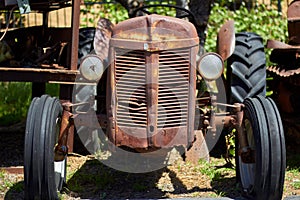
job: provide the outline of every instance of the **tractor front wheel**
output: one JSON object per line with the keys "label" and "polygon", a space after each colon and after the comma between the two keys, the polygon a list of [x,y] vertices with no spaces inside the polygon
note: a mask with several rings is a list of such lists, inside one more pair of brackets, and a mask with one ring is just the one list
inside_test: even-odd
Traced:
{"label": "tractor front wheel", "polygon": [[54,148],[58,141],[62,114],[63,109],[58,99],[49,97],[48,95],[43,95],[42,97],[33,99],[30,106],[27,117],[25,137],[24,158],[24,181],[25,199],[58,199],[57,192],[61,190],[66,177],[66,158],[63,160],[58,162],[54,161]]}
{"label": "tractor front wheel", "polygon": [[273,101],[269,98],[259,96],[254,98],[247,98],[244,102],[245,107],[242,127],[243,133],[238,133],[240,137],[245,137],[246,145],[239,142],[237,147],[236,166],[237,176],[242,187],[243,192],[248,196],[253,197],[256,199],[281,199],[283,191],[283,186],[285,173],[286,157],[285,142],[281,119],[278,111]]}

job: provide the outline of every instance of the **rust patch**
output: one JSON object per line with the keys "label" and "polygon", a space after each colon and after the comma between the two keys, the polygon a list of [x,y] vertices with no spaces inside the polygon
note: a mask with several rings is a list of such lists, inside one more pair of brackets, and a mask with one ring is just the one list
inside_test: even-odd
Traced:
{"label": "rust patch", "polygon": [[169,147],[180,145],[182,145],[187,146],[188,140],[187,127],[178,127],[176,128],[166,128],[159,130],[160,131],[156,134],[152,136],[152,141],[154,146],[156,147],[160,147],[164,148]]}
{"label": "rust patch", "polygon": [[146,129],[142,128],[130,127],[121,127],[117,126],[117,130],[116,134],[115,143],[117,146],[127,146],[131,148],[147,148],[148,146],[148,142],[147,133]]}
{"label": "rust patch", "polygon": [[295,1],[291,3],[288,8],[287,13],[288,20],[300,20],[300,1]]}
{"label": "rust patch", "polygon": [[234,50],[235,44],[235,35],[234,22],[233,20],[229,20],[222,26],[218,34],[218,52],[223,59],[224,60],[231,56]]}
{"label": "rust patch", "polygon": [[150,15],[139,17],[133,18],[120,23],[114,27],[113,32],[113,38],[125,39],[129,39],[143,41],[159,41],[179,39],[190,38],[198,38],[196,30],[193,24],[184,20],[166,16],[162,16],[153,14],[155,15]]}
{"label": "rust patch", "polygon": [[267,41],[267,48],[274,49],[300,49],[300,45],[296,46],[298,45],[293,46],[279,41],[273,40],[272,41],[271,39]]}

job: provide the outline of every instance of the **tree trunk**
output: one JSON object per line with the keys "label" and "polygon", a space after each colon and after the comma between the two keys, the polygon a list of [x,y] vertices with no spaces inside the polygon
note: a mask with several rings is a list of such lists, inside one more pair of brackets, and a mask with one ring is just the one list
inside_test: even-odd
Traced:
{"label": "tree trunk", "polygon": [[189,5],[189,10],[194,14],[195,18],[195,24],[200,40],[200,44],[203,48],[205,42],[206,36],[206,30],[209,17],[212,5],[214,0],[190,0]]}

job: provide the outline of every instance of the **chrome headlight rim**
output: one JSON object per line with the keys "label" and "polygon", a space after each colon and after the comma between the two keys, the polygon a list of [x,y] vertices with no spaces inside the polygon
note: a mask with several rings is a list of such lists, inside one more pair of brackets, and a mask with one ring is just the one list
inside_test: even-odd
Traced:
{"label": "chrome headlight rim", "polygon": [[95,54],[88,54],[81,60],[79,68],[80,73],[84,79],[88,80],[89,81],[98,81],[101,77],[104,71],[104,64],[100,57]]}
{"label": "chrome headlight rim", "polygon": [[223,74],[224,70],[224,62],[222,57],[218,54],[213,52],[208,52],[210,53],[206,53],[201,56],[197,65],[197,70],[204,79],[210,81],[218,79]]}

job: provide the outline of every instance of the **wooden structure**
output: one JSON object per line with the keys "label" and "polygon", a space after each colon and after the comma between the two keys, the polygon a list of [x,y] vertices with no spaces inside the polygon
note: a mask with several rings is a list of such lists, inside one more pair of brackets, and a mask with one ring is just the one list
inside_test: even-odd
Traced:
{"label": "wooden structure", "polygon": [[[60,94],[59,98],[63,101],[70,101],[71,99],[73,84],[78,73],[77,66],[78,68],[78,47],[79,29],[80,7],[81,2],[77,0],[68,1],[64,0],[51,1],[45,0],[32,0],[30,3],[31,10],[35,10],[39,12],[43,13],[43,26],[32,27],[9,30],[6,34],[4,38],[15,42],[17,51],[27,51],[23,47],[24,45],[17,44],[14,40],[20,36],[22,38],[18,40],[24,39],[26,34],[30,33],[29,37],[37,43],[44,38],[50,38],[53,40],[53,44],[60,42],[67,45],[66,49],[66,53],[64,57],[64,66],[59,66],[51,64],[46,66],[43,65],[39,66],[36,64],[33,66],[28,65],[22,66],[21,62],[17,64],[8,62],[1,63],[0,70],[0,81],[13,82],[32,82],[32,97],[39,96],[45,93],[46,83],[56,83],[60,84]],[[63,8],[71,5],[72,9],[72,13],[71,18],[72,24],[70,28],[52,28],[48,27],[48,15],[50,11]],[[17,7],[12,5],[5,6],[3,0],[0,4],[0,10],[7,11]],[[70,150],[72,151],[74,143],[70,142]],[[44,52],[43,56],[47,57],[47,53]],[[5,31],[2,28],[2,35]],[[18,41],[21,42],[29,43],[25,41]],[[70,137],[72,141],[74,137]],[[41,60],[41,58],[36,58]]]}

